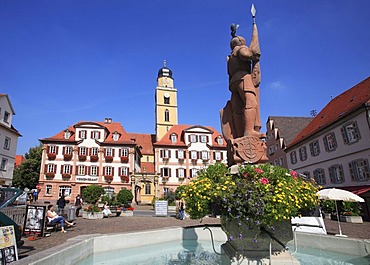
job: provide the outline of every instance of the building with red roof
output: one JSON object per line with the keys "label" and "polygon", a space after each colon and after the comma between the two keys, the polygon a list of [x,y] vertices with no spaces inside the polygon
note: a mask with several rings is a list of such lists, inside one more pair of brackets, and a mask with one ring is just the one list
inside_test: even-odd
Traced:
{"label": "building with red roof", "polygon": [[292,141],[286,148],[288,159],[288,167],[298,172],[315,179],[317,183],[326,188],[332,187],[345,189],[353,192],[359,195],[365,199],[364,213],[369,219],[370,207],[370,172],[369,168],[370,150],[370,77],[334,98],[325,106],[322,110]]}
{"label": "building with red roof", "polygon": [[187,182],[190,178],[195,177],[198,171],[216,162],[226,163],[226,144],[221,134],[211,127],[199,125],[178,125],[177,89],[175,88],[171,70],[165,66],[158,71],[157,85],[155,93],[155,114],[156,134],[127,133],[119,122],[114,122],[109,117],[103,122],[82,121],[61,131],[52,137],[40,139],[43,147],[42,161],[39,180],[40,190],[39,199],[55,200],[63,194],[68,200],[81,193],[86,186],[94,184],[103,186],[107,193],[116,193],[123,188],[131,189],[136,202],[150,203],[154,197],[161,197],[169,191],[174,190],[180,185]]}

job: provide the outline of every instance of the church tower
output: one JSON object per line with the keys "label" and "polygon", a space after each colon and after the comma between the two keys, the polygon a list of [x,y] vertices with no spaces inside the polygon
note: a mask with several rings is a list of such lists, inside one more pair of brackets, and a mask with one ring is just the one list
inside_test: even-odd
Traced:
{"label": "church tower", "polygon": [[172,71],[166,67],[166,61],[164,61],[164,67],[158,70],[157,84],[155,96],[155,109],[156,121],[156,140],[159,141],[167,132],[172,126],[178,124],[178,117],[177,94],[177,90],[174,86],[174,81],[172,75]]}

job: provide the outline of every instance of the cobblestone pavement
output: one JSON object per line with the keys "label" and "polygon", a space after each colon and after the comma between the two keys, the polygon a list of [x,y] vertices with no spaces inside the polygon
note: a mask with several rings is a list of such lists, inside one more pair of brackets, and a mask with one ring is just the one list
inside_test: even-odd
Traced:
{"label": "cobblestone pavement", "polygon": [[[21,259],[30,255],[36,255],[42,251],[60,244],[66,242],[66,240],[79,235],[94,234],[110,234],[127,232],[131,232],[156,229],[170,227],[182,227],[195,225],[212,224],[219,224],[221,219],[213,218],[204,218],[201,224],[199,220],[193,220],[187,219],[183,220],[179,220],[173,217],[138,216],[131,217],[113,217],[96,220],[83,219],[82,217],[76,219],[77,226],[69,228],[67,233],[63,234],[59,232],[52,232],[50,236],[31,241],[26,237],[24,238],[25,244],[19,250],[19,258]],[[363,224],[341,223],[342,233],[351,238],[370,239],[370,222],[364,222]],[[329,220],[325,219],[325,223],[328,234],[338,234],[338,225],[336,221]],[[155,212],[151,209],[143,209],[146,210]]]}

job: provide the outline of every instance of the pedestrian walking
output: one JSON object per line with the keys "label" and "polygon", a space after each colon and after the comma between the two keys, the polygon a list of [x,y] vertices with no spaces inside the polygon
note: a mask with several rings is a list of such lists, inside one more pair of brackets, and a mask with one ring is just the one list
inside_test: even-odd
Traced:
{"label": "pedestrian walking", "polygon": [[75,199],[76,213],[76,217],[79,217],[79,214],[80,210],[82,207],[83,202],[81,196],[78,194]]}
{"label": "pedestrian walking", "polygon": [[57,201],[58,211],[58,215],[64,216],[64,210],[66,203],[65,197],[63,194]]}

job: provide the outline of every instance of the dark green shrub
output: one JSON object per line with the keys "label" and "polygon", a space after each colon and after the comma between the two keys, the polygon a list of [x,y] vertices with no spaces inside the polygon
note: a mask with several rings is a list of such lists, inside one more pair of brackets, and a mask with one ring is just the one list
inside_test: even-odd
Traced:
{"label": "dark green shrub", "polygon": [[82,196],[84,201],[90,204],[96,204],[100,197],[100,196],[104,194],[105,192],[103,187],[94,185],[89,185],[91,186],[87,186],[82,192]]}
{"label": "dark green shrub", "polygon": [[116,197],[117,202],[124,205],[125,208],[130,207],[131,203],[133,199],[133,195],[131,191],[124,188],[119,191]]}

